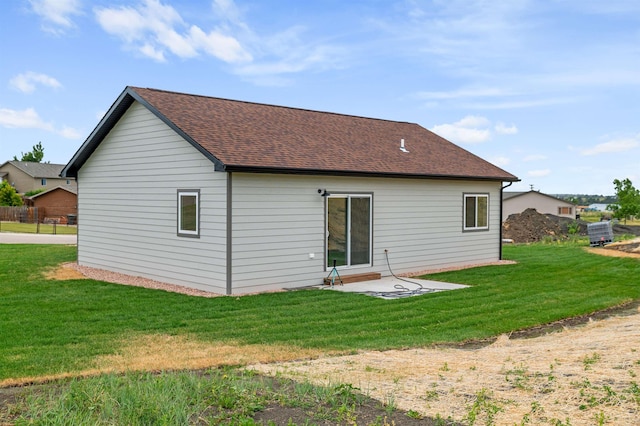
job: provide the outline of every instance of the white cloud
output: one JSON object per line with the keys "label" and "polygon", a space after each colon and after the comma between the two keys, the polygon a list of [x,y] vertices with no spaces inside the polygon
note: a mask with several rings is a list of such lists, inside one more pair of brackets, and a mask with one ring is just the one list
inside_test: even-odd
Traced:
{"label": "white cloud", "polygon": [[81,139],[83,135],[76,129],[67,126],[63,126],[63,128],[58,131],[57,132],[57,133],[65,138],[70,139]]}
{"label": "white cloud", "polygon": [[531,177],[543,177],[547,176],[551,174],[551,170],[549,169],[542,169],[538,170],[532,170],[527,172],[527,175]]}
{"label": "white cloud", "polygon": [[[173,7],[163,4],[158,0],[145,0],[140,4],[132,7],[128,6],[95,8],[94,13],[99,24],[105,31],[121,39],[127,47],[135,50],[145,56],[160,62],[166,60],[165,53],[169,52],[181,58],[191,58],[204,53],[228,63],[241,63],[253,60],[252,56],[242,45],[238,39],[218,29],[207,32],[194,25],[188,27],[180,15]],[[231,10],[232,3],[222,2],[221,10]]]}
{"label": "white cloud", "polygon": [[81,133],[77,130],[67,126],[57,130],[54,125],[51,123],[44,121],[33,108],[28,108],[24,110],[15,110],[4,108],[0,108],[0,126],[7,128],[34,129],[40,129],[49,132],[58,134],[69,139],[77,139],[81,138]]}
{"label": "white cloud", "polygon": [[56,79],[45,74],[32,72],[31,71],[14,76],[10,81],[10,85],[11,87],[24,93],[30,93],[34,92],[37,84],[54,88],[60,88],[61,84]]}
{"label": "white cloud", "polygon": [[635,137],[616,139],[596,145],[594,147],[582,150],[581,153],[584,156],[588,156],[607,153],[623,152],[631,150],[640,146],[640,135],[635,136]]}
{"label": "white cloud", "polygon": [[470,115],[466,116],[458,122],[454,123],[456,126],[469,128],[467,127],[489,126],[491,122],[487,118],[479,116]]}
{"label": "white cloud", "polygon": [[507,126],[503,123],[499,122],[495,125],[494,130],[499,134],[514,134],[518,133],[518,129],[515,125]]}
{"label": "white cloud", "polygon": [[470,115],[465,117],[458,121],[452,124],[447,124],[435,125],[431,130],[435,133],[455,143],[462,143],[473,144],[485,142],[491,138],[491,132],[489,128],[490,121],[484,117]]}
{"label": "white cloud", "polygon": [[473,144],[487,141],[490,137],[490,131],[486,129],[474,129],[459,127],[454,124],[435,125],[431,130],[435,133],[455,143],[462,143]]}
{"label": "white cloud", "polygon": [[548,159],[547,158],[547,156],[539,154],[535,154],[533,155],[529,155],[523,158],[523,161],[526,162],[539,161]]}
{"label": "white cloud", "polygon": [[190,32],[190,38],[197,47],[205,51],[209,54],[222,60],[229,63],[238,63],[252,61],[252,56],[244,50],[238,40],[233,37],[225,35],[216,31],[212,31],[207,34],[198,27],[192,26]]}
{"label": "white cloud", "polygon": [[46,31],[54,33],[61,33],[74,26],[71,16],[82,14],[80,0],[29,0],[33,12],[40,16],[43,20],[43,24],[42,28]]}
{"label": "white cloud", "polygon": [[[474,144],[484,142],[492,138],[492,124],[490,120],[483,116],[469,115],[456,122],[451,124],[450,123],[435,125],[430,129],[435,133],[440,135],[456,143],[463,143]],[[503,134],[507,135],[516,134],[518,130],[515,124],[508,126],[499,121],[493,128],[496,134]]]}
{"label": "white cloud", "polygon": [[49,131],[54,131],[54,126],[50,123],[44,122],[38,114],[32,107],[21,111],[3,108],[0,108],[0,125],[9,128],[34,128]]}

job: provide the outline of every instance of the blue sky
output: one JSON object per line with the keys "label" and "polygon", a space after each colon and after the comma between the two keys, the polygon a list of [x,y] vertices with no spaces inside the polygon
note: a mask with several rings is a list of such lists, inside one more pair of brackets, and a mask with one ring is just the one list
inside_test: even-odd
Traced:
{"label": "blue sky", "polygon": [[219,97],[418,123],[519,177],[522,181],[508,190],[528,190],[531,186],[546,193],[614,194],[612,180],[627,178],[640,187],[640,2],[633,0],[491,0],[373,1],[116,0],[8,0],[0,4],[0,162],[10,160],[42,141],[46,162],[66,164],[126,85],[147,87]]}

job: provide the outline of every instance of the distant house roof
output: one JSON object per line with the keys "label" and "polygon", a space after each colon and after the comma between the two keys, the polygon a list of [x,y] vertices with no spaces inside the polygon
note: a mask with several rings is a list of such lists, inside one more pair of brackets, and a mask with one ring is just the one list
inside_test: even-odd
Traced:
{"label": "distant house roof", "polygon": [[44,195],[47,194],[51,193],[55,191],[62,190],[70,193],[74,195],[77,195],[77,191],[75,188],[71,188],[62,186],[58,186],[42,192],[40,192],[29,197],[30,199],[34,199]]}
{"label": "distant house roof", "polygon": [[17,161],[7,161],[3,165],[8,163],[11,164],[25,173],[34,178],[60,178],[60,174],[63,169],[65,165],[46,163],[29,162]]}
{"label": "distant house roof", "polygon": [[503,200],[507,200],[510,199],[529,194],[534,194],[542,196],[549,198],[569,204],[575,204],[571,202],[566,200],[564,200],[538,191],[533,190],[529,191],[520,192],[508,191],[503,191]]}
{"label": "distant house roof", "polygon": [[[229,171],[346,175],[424,177],[505,181],[519,181],[517,177],[461,148],[416,124],[231,100],[150,89],[127,87],[64,169],[63,176],[76,176],[80,168],[134,101],[138,101],[178,133],[214,163],[216,170]],[[405,142],[406,152],[401,151],[401,139]]]}

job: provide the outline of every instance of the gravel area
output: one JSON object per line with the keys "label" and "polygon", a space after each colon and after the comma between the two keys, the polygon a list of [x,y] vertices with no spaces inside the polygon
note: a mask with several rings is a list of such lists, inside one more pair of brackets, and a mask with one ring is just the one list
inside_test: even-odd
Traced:
{"label": "gravel area", "polygon": [[[142,277],[113,272],[101,269],[78,265],[74,262],[62,264],[60,269],[53,274],[53,278],[64,276],[68,274],[68,269],[78,273],[78,278],[84,277],[96,280],[127,285],[167,291],[172,292],[201,297],[216,297],[221,296],[220,294],[199,290],[177,285],[157,281]],[[67,277],[62,279],[69,279],[68,275]]]}
{"label": "gravel area", "polygon": [[[49,277],[53,279],[57,279],[88,278],[101,281],[161,290],[194,296],[203,297],[214,297],[223,296],[220,294],[193,289],[183,286],[170,284],[137,276],[113,272],[101,269],[78,265],[76,262],[63,263],[58,270],[52,272]],[[517,263],[512,261],[502,260],[503,261],[490,262],[472,265],[424,270],[409,274],[399,274],[399,276],[408,277],[423,275],[433,273],[442,272],[489,265],[503,265]]]}

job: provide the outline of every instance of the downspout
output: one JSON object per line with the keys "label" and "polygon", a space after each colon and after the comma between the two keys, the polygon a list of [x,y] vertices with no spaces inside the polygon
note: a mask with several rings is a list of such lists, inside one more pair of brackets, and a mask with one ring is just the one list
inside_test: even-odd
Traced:
{"label": "downspout", "polygon": [[505,186],[501,187],[501,191],[500,193],[501,197],[500,210],[500,226],[499,239],[500,237],[499,246],[499,260],[503,260],[503,254],[502,256],[503,248],[503,218],[502,220],[503,214],[503,190],[509,187],[513,184],[513,182],[509,182],[509,184]]}
{"label": "downspout", "polygon": [[232,295],[232,258],[233,254],[232,235],[232,183],[232,173],[227,171],[226,203],[226,295]]}

